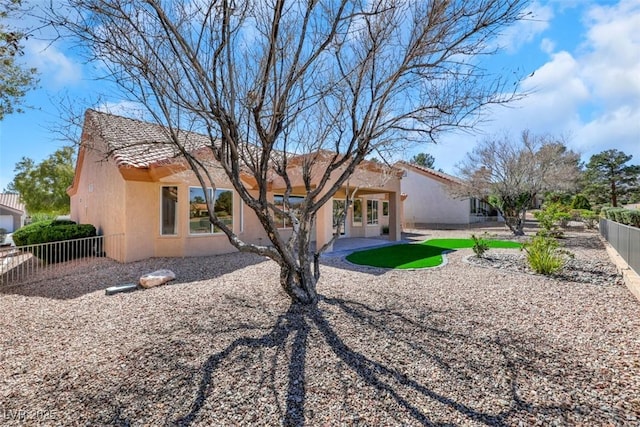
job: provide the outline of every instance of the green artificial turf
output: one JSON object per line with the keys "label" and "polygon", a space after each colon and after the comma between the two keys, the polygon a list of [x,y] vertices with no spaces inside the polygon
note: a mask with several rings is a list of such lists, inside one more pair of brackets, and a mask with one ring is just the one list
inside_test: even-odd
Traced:
{"label": "green artificial turf", "polygon": [[[473,239],[432,239],[420,243],[404,244],[395,245],[354,252],[346,257],[347,260],[355,264],[386,268],[405,269],[422,268],[435,267],[443,263],[442,253],[445,251],[452,251],[457,249],[472,248],[474,244]],[[520,248],[521,244],[517,242],[498,240],[485,240],[490,248]]]}

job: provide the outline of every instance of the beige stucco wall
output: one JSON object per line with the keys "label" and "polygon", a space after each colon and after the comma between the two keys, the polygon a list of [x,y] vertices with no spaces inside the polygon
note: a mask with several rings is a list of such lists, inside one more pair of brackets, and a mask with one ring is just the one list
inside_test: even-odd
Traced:
{"label": "beige stucco wall", "polygon": [[427,177],[410,169],[405,169],[407,173],[402,180],[402,192],[408,195],[404,203],[404,224],[424,223],[441,224],[468,224],[470,220],[470,204],[469,199],[457,199],[448,192],[446,184],[438,180]]}
{"label": "beige stucco wall", "polygon": [[77,192],[71,196],[71,219],[79,223],[94,224],[99,234],[108,235],[120,234],[126,232],[126,216],[122,213],[125,202],[125,191],[126,183],[118,171],[114,163],[105,159],[101,153],[87,148],[84,153],[84,158],[81,165],[82,170],[75,173],[79,176],[76,186]]}
{"label": "beige stucco wall", "polygon": [[[116,256],[108,251],[108,255],[125,262],[129,262],[154,257],[202,256],[232,252],[236,250],[223,233],[192,235],[189,230],[189,188],[201,186],[192,171],[180,171],[166,176],[155,182],[151,181],[125,179],[113,161],[107,161],[99,152],[86,149],[80,167],[78,178],[74,186],[75,193],[71,195],[71,216],[74,221],[93,224],[101,234],[108,235],[122,234],[124,238]],[[363,226],[353,226],[351,208],[347,217],[348,237],[367,237],[380,236],[383,224],[389,223],[389,217],[382,217],[382,201],[394,194],[399,194],[400,186],[398,177],[383,177],[377,172],[365,170],[356,172],[350,181],[350,188],[360,187],[369,191],[355,196],[363,200]],[[253,211],[242,202],[238,194],[233,191],[233,231],[246,243],[270,244],[262,227]],[[163,186],[174,186],[178,188],[177,216],[177,234],[172,236],[161,235],[161,190]],[[332,236],[332,216],[328,208],[321,217],[312,233],[312,241],[320,236],[323,241]],[[379,199],[379,223],[375,225],[366,225],[366,199]],[[218,189],[233,189],[232,185],[222,171],[215,169],[212,173]],[[291,230],[281,229],[283,239],[289,236]],[[281,193],[275,190],[269,193],[270,198]],[[399,221],[397,231],[396,240],[399,239]]]}

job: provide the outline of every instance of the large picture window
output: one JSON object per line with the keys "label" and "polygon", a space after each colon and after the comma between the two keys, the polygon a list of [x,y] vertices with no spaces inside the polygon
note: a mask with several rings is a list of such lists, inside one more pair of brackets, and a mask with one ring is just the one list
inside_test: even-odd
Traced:
{"label": "large picture window", "polygon": [[[209,234],[216,233],[221,231],[218,227],[214,227],[209,220],[209,214],[205,196],[205,191],[199,187],[190,187],[189,218],[189,226],[190,234]],[[208,188],[206,194],[210,197],[214,197],[214,213],[226,226],[233,227],[233,194],[231,190],[219,189],[215,190],[215,196],[212,189]]]}
{"label": "large picture window", "polygon": [[[292,211],[297,217],[297,212],[304,200],[304,196],[289,196],[288,201],[288,205],[285,206],[284,199],[284,195],[274,195],[274,205],[286,212]],[[278,228],[291,228],[292,226],[290,219],[287,216],[274,212],[274,217]]]}
{"label": "large picture window", "polygon": [[175,186],[163,186],[161,189],[161,235],[177,235],[177,217],[178,195],[178,188]]}
{"label": "large picture window", "polygon": [[378,223],[378,200],[367,200],[367,225],[377,225]]}
{"label": "large picture window", "polygon": [[355,199],[353,202],[353,220],[352,222],[354,226],[361,226],[362,224],[362,200],[360,199]]}

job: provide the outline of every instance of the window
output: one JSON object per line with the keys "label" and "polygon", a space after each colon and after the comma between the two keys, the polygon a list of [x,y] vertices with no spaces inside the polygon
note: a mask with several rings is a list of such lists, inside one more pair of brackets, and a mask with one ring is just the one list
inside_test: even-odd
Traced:
{"label": "window", "polygon": [[177,235],[177,218],[178,192],[178,188],[174,186],[161,187],[161,235]]}
{"label": "window", "polygon": [[355,199],[353,202],[353,225],[356,226],[361,226],[362,224],[362,200],[360,199]]}
{"label": "window", "polygon": [[[209,219],[209,214],[204,191],[201,187],[190,187],[189,226],[190,234],[208,234],[220,232],[219,228],[212,225]],[[233,227],[233,194],[231,190],[218,189],[215,191],[214,206],[214,213],[226,226]],[[206,194],[211,198],[213,195],[213,190],[209,187]]]}
{"label": "window", "polygon": [[[286,212],[293,211],[294,215],[297,215],[298,210],[303,202],[305,197],[301,196],[289,196],[288,201],[288,205],[285,206],[284,199],[284,195],[274,195],[274,203],[277,207]],[[292,225],[290,219],[286,216],[276,212],[274,212],[274,217],[276,224],[278,228],[291,228]]]}
{"label": "window", "polygon": [[385,217],[389,216],[389,202],[387,201],[383,201],[382,204],[382,208],[383,214],[382,212],[383,217]]}
{"label": "window", "polygon": [[477,215],[487,215],[490,213],[491,209],[490,205],[486,202],[482,200],[475,198],[470,198],[470,213]]}
{"label": "window", "polygon": [[343,200],[333,199],[333,234],[335,235],[338,230],[338,225],[340,228],[340,234],[345,236],[346,221],[345,208],[346,202]]}
{"label": "window", "polygon": [[367,225],[377,225],[378,223],[378,200],[367,200]]}
{"label": "window", "polygon": [[[232,191],[228,190],[224,190],[218,189],[216,192],[216,196],[214,206],[214,212],[218,219],[222,221],[227,227],[232,228],[233,226],[233,195]],[[214,227],[214,232],[222,232],[218,227]]]}

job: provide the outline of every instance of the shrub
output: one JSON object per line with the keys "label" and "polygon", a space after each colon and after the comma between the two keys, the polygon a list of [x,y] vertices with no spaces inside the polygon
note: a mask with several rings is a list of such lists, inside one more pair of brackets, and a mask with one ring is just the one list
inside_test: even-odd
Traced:
{"label": "shrub", "polygon": [[619,223],[623,223],[622,213],[625,209],[617,207],[619,208],[613,208],[607,211],[608,216],[609,214],[609,219]]}
{"label": "shrub", "polygon": [[14,243],[18,246],[23,246],[37,243],[38,237],[40,233],[43,228],[51,226],[53,220],[46,220],[32,223],[21,228],[14,232],[13,235]]}
{"label": "shrub", "polygon": [[622,223],[631,226],[636,227],[640,227],[640,210],[634,209],[635,210],[629,209],[624,209],[620,214],[622,219]]}
{"label": "shrub", "polygon": [[557,203],[551,203],[549,204],[545,204],[542,210],[534,213],[534,217],[539,221],[539,224],[542,229],[537,234],[559,238],[563,236],[563,232],[559,229],[559,225],[566,227],[571,217],[566,207]]}
{"label": "shrub", "polygon": [[551,275],[561,270],[565,263],[565,255],[569,255],[569,253],[560,249],[556,239],[546,236],[538,235],[528,242],[523,244],[523,250],[526,252],[529,265],[535,272],[545,275]]}
{"label": "shrub", "polygon": [[471,238],[474,242],[472,248],[476,256],[476,257],[481,258],[483,257],[485,253],[489,250],[489,245],[487,241],[485,240],[484,236],[479,238],[475,234],[471,234]]}
{"label": "shrub", "polygon": [[573,198],[571,202],[571,208],[574,209],[585,210],[589,210],[591,209],[591,205],[589,201],[585,196],[581,194],[576,194]]}
{"label": "shrub", "polygon": [[3,228],[0,228],[0,244],[3,244],[6,238],[7,232],[7,230]]}
{"label": "shrub", "polygon": [[381,227],[381,231],[383,235],[388,235],[389,233],[389,226],[387,225],[385,225]]}
{"label": "shrub", "polygon": [[599,215],[596,213],[589,210],[579,210],[579,220],[582,221],[587,229],[595,229],[598,223],[599,219]]}
{"label": "shrub", "polygon": [[89,255],[94,249],[90,247],[81,246],[67,241],[83,238],[96,236],[96,230],[94,226],[89,224],[81,224],[79,225],[72,221],[66,220],[48,220],[31,224],[20,229],[14,233],[14,241],[18,246],[33,245],[55,242],[64,242],[49,246],[37,247],[29,249],[33,254],[43,260],[49,263],[53,263]]}

